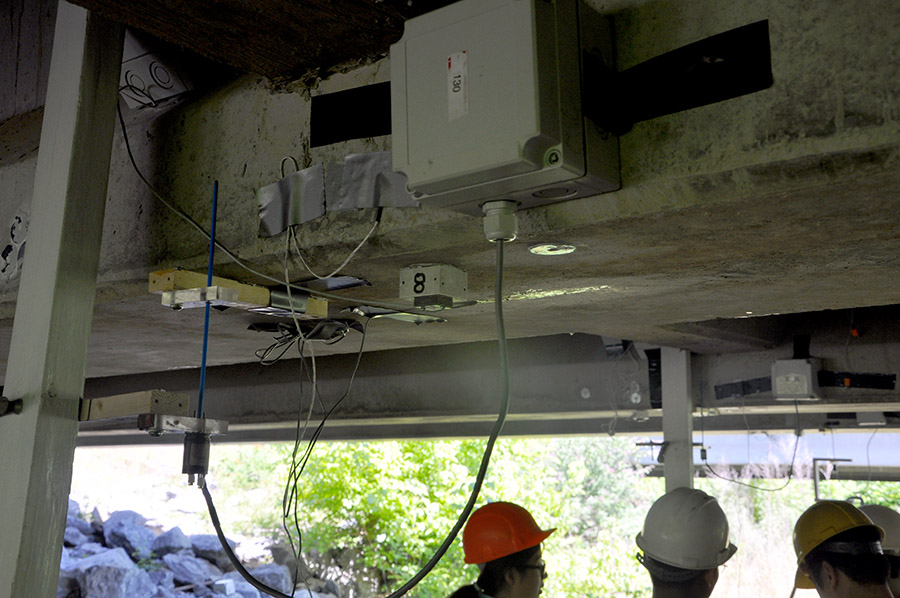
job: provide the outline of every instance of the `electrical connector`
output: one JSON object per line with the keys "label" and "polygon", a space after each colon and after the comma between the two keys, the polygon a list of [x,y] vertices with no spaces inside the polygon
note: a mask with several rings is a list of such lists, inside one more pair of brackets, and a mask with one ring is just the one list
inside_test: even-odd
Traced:
{"label": "electrical connector", "polygon": [[497,200],[486,202],[482,207],[484,214],[483,222],[484,232],[487,240],[493,242],[500,241],[509,242],[516,239],[518,232],[516,211],[519,203],[511,200]]}
{"label": "electrical connector", "polygon": [[184,443],[183,464],[183,473],[188,474],[188,484],[193,485],[196,476],[199,476],[201,487],[203,484],[204,478],[208,470],[209,461],[210,443],[209,434],[194,432],[185,433]]}

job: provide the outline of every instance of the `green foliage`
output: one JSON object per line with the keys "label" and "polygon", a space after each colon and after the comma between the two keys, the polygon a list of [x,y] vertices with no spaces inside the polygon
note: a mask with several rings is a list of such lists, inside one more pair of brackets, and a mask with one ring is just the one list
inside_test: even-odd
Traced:
{"label": "green foliage", "polygon": [[[349,548],[363,555],[362,565],[380,570],[387,587],[395,587],[413,575],[437,548],[465,504],[472,479],[470,471],[477,466],[470,442],[380,442],[371,443],[319,445],[314,459],[310,461],[298,490],[298,501],[308,514],[304,539],[306,546],[323,551],[330,547]],[[418,596],[436,596],[444,593],[453,577],[445,567],[426,578],[419,588]],[[461,549],[455,543],[444,559],[458,565],[462,563]]]}
{"label": "green foliage", "polygon": [[215,494],[217,509],[228,514],[226,528],[248,535],[276,537],[282,528],[281,515],[282,485],[287,472],[288,446],[284,444],[217,446],[211,453],[210,471],[214,474],[210,479],[211,488],[218,490]]}
{"label": "green foliage", "polygon": [[[371,584],[380,597],[397,588],[429,558],[455,522],[469,494],[484,448],[484,439],[467,441],[391,443],[319,443],[299,484],[300,498],[297,514],[303,534],[303,549],[317,567],[328,559],[315,557],[315,552],[339,556],[345,576]],[[636,461],[635,439],[602,437],[570,439],[500,439],[478,502],[513,500],[531,511],[540,525],[558,529],[543,545],[549,574],[544,596],[650,597],[649,575],[634,559],[637,548],[634,542],[648,508],[664,491],[663,479],[647,477]],[[776,479],[794,449],[793,440],[774,446],[772,463],[749,465],[733,481],[730,469],[713,465],[724,478],[695,479],[695,486],[715,496],[728,516],[733,540],[740,549],[721,571],[715,595],[752,598],[787,596],[791,590],[796,563],[791,539],[794,522],[813,501],[810,455],[798,452],[793,480]],[[283,542],[281,504],[293,445],[226,445],[214,446],[209,482],[226,534],[239,533]],[[477,567],[463,565],[461,545],[458,539],[438,566],[410,595],[416,598],[444,598],[454,589],[477,578]],[[823,498],[862,497],[865,501],[900,508],[900,487],[897,483],[831,480],[819,484]],[[155,451],[113,472],[117,486],[129,473],[139,472],[132,484],[144,491],[147,479],[168,480],[171,487],[182,489],[185,481],[178,471],[180,447],[170,462],[150,471],[147,464],[161,463]],[[108,473],[116,459],[98,459],[92,448],[79,451],[104,465],[93,474]],[[343,585],[347,580],[334,570],[329,575]],[[86,498],[82,504],[99,504],[99,498]],[[153,558],[138,563],[152,569]],[[358,561],[347,570],[348,560]],[[208,525],[204,511],[201,522]]]}
{"label": "green foliage", "polygon": [[825,498],[831,498],[845,500],[853,498],[861,500],[866,504],[878,504],[897,509],[900,508],[900,484],[889,482],[837,480],[820,483],[820,491]]}
{"label": "green foliage", "polygon": [[148,557],[140,557],[136,550],[132,555],[132,559],[135,560],[135,564],[141,569],[148,572],[159,570],[163,568],[163,564],[155,553],[151,552]]}
{"label": "green foliage", "polygon": [[[377,572],[383,593],[395,589],[412,576],[432,556],[459,516],[469,496],[484,450],[484,440],[452,441],[324,443],[318,444],[297,488],[303,551],[348,550],[361,556],[355,567]],[[649,580],[634,559],[633,536],[650,501],[640,483],[645,472],[637,463],[636,450],[631,439],[607,438],[501,440],[497,444],[478,504],[499,500],[515,501],[529,509],[541,526],[558,528],[544,546],[550,576],[544,589],[547,595],[576,594],[588,596],[649,596]],[[286,445],[236,446],[234,456],[220,449],[221,461],[211,467],[231,509],[241,517],[234,523],[244,533],[275,533],[279,529],[284,478],[292,447]],[[464,565],[460,539],[453,543],[439,565],[410,594],[419,598],[441,598],[477,577],[477,567]]]}
{"label": "green foliage", "polygon": [[[355,555],[352,575],[376,579],[380,595],[396,589],[427,562],[453,525],[469,496],[484,448],[484,440],[457,441],[320,443],[298,484],[298,519],[302,531],[303,551]],[[634,539],[652,502],[665,491],[662,478],[645,478],[646,471],[638,463],[633,439],[603,437],[568,439],[500,439],[477,505],[502,499],[517,502],[530,510],[541,526],[558,528],[543,546],[549,577],[544,588],[546,596],[648,597],[652,594],[648,574],[636,561]],[[735,480],[710,477],[695,480],[695,486],[715,496],[727,514],[738,553],[720,573],[717,595],[778,596],[790,593],[795,566],[791,537],[794,521],[814,500],[807,458],[798,456],[795,478],[787,486],[772,463],[747,466]],[[228,518],[226,526],[248,534],[282,537],[281,505],[292,445],[243,446],[217,447],[211,470],[220,489],[217,498]],[[477,567],[464,565],[460,540],[455,541],[438,566],[409,594],[415,598],[442,598],[477,577]],[[868,502],[900,507],[900,484],[830,480],[821,484],[823,497],[844,498],[858,494]],[[724,478],[734,475],[726,468],[716,471]],[[783,447],[790,455],[793,445]]]}

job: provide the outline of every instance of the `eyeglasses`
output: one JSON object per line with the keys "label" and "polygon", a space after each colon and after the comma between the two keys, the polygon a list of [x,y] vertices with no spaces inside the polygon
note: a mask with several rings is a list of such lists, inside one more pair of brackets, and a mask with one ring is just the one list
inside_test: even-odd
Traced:
{"label": "eyeglasses", "polygon": [[542,577],[546,576],[546,564],[542,559],[539,564],[533,565],[528,564],[526,565],[522,565],[518,568],[523,569],[535,569],[540,571]]}

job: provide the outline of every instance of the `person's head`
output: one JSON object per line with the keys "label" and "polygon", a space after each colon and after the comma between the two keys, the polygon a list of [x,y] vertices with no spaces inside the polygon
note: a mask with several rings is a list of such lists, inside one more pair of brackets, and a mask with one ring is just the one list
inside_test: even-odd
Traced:
{"label": "person's head", "polygon": [[888,561],[883,555],[880,542],[885,534],[862,511],[846,501],[822,500],[809,507],[796,522],[793,534],[793,542],[798,561],[798,570],[795,580],[796,588],[815,588],[820,596],[852,596],[859,586],[885,586],[889,571]]}
{"label": "person's head", "polygon": [[481,571],[476,584],[481,591],[496,598],[518,597],[525,598],[536,598],[541,592],[546,574],[540,545],[555,529],[541,530],[527,510],[515,504],[506,502],[495,502],[481,507],[471,515],[463,531],[463,545],[466,563],[478,565]]}
{"label": "person's head", "polygon": [[900,513],[893,509],[880,505],[863,505],[859,509],[866,514],[876,526],[880,527],[884,533],[884,538],[882,542],[882,549],[889,562],[890,568],[888,583],[894,596],[900,597]]}
{"label": "person's head", "polygon": [[727,518],[715,499],[702,491],[686,488],[677,488],[660,497],[651,507],[646,517],[642,531],[636,536],[636,542],[642,553],[638,558],[650,574],[655,591],[688,596],[709,596],[718,579],[718,568],[735,554],[737,547],[730,542]]}

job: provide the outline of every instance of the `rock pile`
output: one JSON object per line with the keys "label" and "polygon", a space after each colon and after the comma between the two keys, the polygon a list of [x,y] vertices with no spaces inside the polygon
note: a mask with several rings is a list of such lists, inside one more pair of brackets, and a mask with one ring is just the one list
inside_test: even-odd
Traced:
{"label": "rock pile", "polygon": [[[90,521],[83,515],[77,502],[70,500],[56,598],[261,598],[260,592],[233,569],[216,535],[185,535],[177,526],[159,535],[144,525],[147,519],[133,511],[116,511],[103,522],[95,509]],[[275,549],[273,553],[276,562],[251,569],[251,575],[266,585],[289,595],[294,588],[293,569],[283,564],[284,551]],[[295,598],[341,598],[341,590],[334,582],[317,579],[305,570],[305,581],[299,581]]]}

